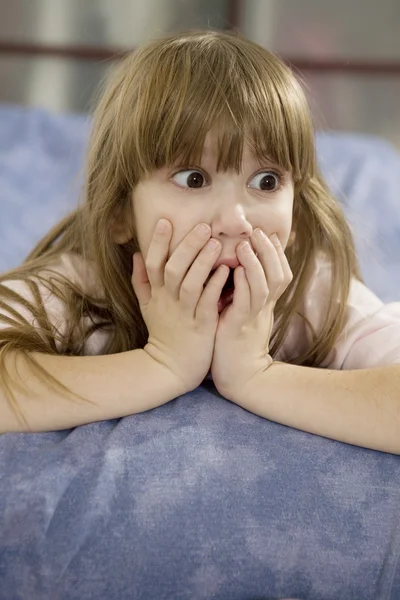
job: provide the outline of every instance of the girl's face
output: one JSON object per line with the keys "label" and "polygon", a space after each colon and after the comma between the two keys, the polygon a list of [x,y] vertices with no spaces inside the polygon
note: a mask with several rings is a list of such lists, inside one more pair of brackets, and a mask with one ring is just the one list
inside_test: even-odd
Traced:
{"label": "girl's face", "polygon": [[269,236],[276,232],[283,247],[287,246],[291,232],[294,191],[291,175],[267,160],[259,163],[246,146],[239,175],[235,171],[217,172],[217,147],[210,133],[206,139],[201,164],[182,167],[163,167],[141,181],[136,187],[133,194],[133,206],[136,222],[139,245],[145,260],[157,221],[161,218],[167,218],[173,225],[173,234],[170,246],[170,256],[185,236],[201,221],[210,225],[213,237],[220,240],[223,249],[218,258],[219,263],[226,259],[237,259],[236,247],[242,241],[250,237],[254,229],[259,227]]}

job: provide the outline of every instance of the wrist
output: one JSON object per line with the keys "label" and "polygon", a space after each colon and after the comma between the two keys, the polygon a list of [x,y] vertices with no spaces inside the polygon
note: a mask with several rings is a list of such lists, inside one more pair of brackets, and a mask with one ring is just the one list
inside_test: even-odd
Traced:
{"label": "wrist", "polygon": [[160,351],[158,347],[153,344],[148,343],[143,347],[143,352],[147,355],[149,359],[156,367],[169,384],[173,387],[177,396],[187,393],[198,386],[190,386],[180,373],[175,364],[173,359],[161,351]]}
{"label": "wrist", "polygon": [[250,365],[242,363],[241,368],[235,371],[230,380],[229,384],[221,386],[216,385],[219,393],[227,399],[235,403],[239,403],[247,397],[251,395],[251,390],[259,385],[259,381],[264,378],[266,373],[274,362],[271,356],[268,354]]}

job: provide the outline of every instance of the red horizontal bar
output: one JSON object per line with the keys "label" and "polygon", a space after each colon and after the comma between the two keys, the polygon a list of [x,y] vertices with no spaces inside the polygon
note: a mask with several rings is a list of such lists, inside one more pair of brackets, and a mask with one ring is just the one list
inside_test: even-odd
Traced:
{"label": "red horizontal bar", "polygon": [[298,58],[281,56],[293,69],[300,71],[327,72],[339,72],[343,74],[365,73],[371,75],[400,75],[400,61],[362,61],[364,60],[346,58],[340,59],[323,59],[325,60],[306,58]]}
{"label": "red horizontal bar", "polygon": [[111,60],[117,60],[125,55],[128,51],[114,49],[106,47],[74,46],[45,45],[33,43],[23,43],[0,40],[0,54],[27,55],[35,55],[51,57],[57,57],[73,59],[94,61]]}
{"label": "red horizontal bar", "polygon": [[[18,55],[56,57],[68,59],[94,61],[117,61],[131,50],[102,47],[45,45],[30,43],[21,43],[0,41],[0,56],[5,54]],[[327,72],[340,72],[344,74],[357,73],[366,73],[370,75],[400,75],[400,61],[365,61],[353,59],[316,59],[286,56],[281,57],[293,68],[300,71]]]}

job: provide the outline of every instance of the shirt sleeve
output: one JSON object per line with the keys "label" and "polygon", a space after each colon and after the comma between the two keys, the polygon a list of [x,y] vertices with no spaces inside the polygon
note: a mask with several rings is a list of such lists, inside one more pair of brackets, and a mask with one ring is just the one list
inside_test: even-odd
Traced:
{"label": "shirt sleeve", "polygon": [[[400,363],[400,302],[385,304],[368,288],[357,279],[353,277],[346,307],[346,320],[345,325],[334,345],[320,367],[334,369],[358,369],[369,368]],[[330,265],[322,262],[317,268],[307,294],[304,299],[302,312],[310,322],[316,333],[321,329],[326,313],[328,302],[332,302],[332,296],[330,290]],[[289,357],[299,350],[303,351],[310,341],[311,337],[303,319],[297,316],[291,328],[284,348],[283,357]]]}
{"label": "shirt sleeve", "polygon": [[[22,324],[31,326],[40,332],[40,325],[31,308],[37,307],[39,302],[54,332],[54,338],[57,350],[61,354],[65,352],[71,321],[71,315],[65,301],[59,295],[54,293],[42,280],[32,274],[31,281],[36,284],[36,295],[26,280],[7,280],[0,284],[0,340],[2,331]],[[87,292],[97,294],[97,282],[91,269],[78,257],[63,254],[56,263],[50,265],[52,272],[64,276]],[[91,355],[102,354],[108,342],[109,334],[106,330],[97,330],[87,338],[82,350],[82,355]],[[85,315],[81,323],[82,331],[89,329],[97,320],[96,316]],[[46,280],[47,271],[43,271],[41,275]],[[3,285],[3,294],[1,289]]]}
{"label": "shirt sleeve", "polygon": [[39,281],[32,277],[32,282],[36,288],[37,294],[35,294],[32,288],[26,281],[20,280],[11,280],[0,283],[0,336],[2,330],[14,327],[20,325],[28,325],[35,329],[40,330],[40,324],[32,311],[33,307],[38,307],[38,299],[46,318],[47,318],[57,334],[55,337],[57,348],[60,353],[63,349],[61,339],[65,338],[67,327],[67,310],[64,302]]}

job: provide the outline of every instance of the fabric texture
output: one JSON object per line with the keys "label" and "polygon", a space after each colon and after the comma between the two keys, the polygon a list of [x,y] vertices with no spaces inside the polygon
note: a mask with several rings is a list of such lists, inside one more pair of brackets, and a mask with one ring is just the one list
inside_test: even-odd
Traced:
{"label": "fabric texture", "polygon": [[[164,599],[273,600],[291,597],[312,600],[398,600],[400,596],[400,474],[399,457],[332,441],[267,421],[223,399],[210,381],[205,380],[199,388],[151,411],[122,419],[92,424],[65,431],[36,434],[9,434],[0,436],[0,600],[160,600]],[[89,126],[86,116],[54,116],[42,110],[5,107],[0,109],[0,272],[18,264],[36,241],[77,202],[80,184],[80,169]],[[320,164],[355,230],[363,273],[369,287],[385,302],[399,301],[400,245],[398,204],[400,195],[400,157],[393,148],[377,139],[340,134],[319,134],[317,139]],[[358,285],[353,298],[363,295],[366,307],[391,319],[394,314]],[[369,358],[356,342],[344,360],[363,361]],[[362,312],[356,306],[352,314],[357,322]]]}
{"label": "fabric texture", "polygon": [[0,438],[0,600],[132,600],[212,600],[270,600],[292,596],[307,600],[397,600],[400,596],[399,559],[400,539],[400,474],[399,457],[342,444],[267,421],[221,398],[211,382],[205,382],[200,388],[154,410],[118,420],[92,424],[57,433],[5,435]]}

